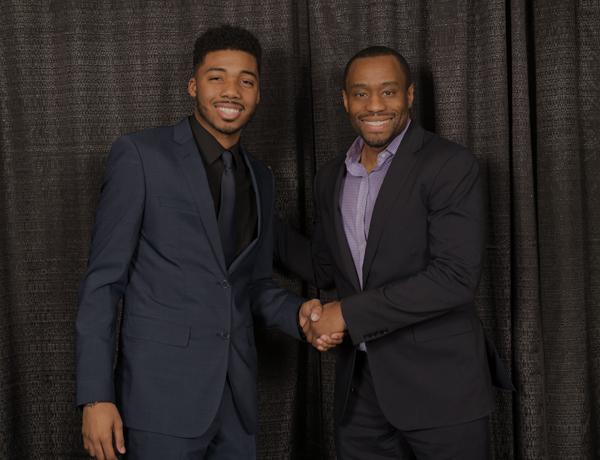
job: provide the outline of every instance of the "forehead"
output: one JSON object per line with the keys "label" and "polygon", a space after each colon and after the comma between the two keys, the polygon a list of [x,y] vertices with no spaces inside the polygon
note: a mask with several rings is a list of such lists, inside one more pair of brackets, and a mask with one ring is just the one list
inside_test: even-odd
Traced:
{"label": "forehead", "polygon": [[204,70],[205,71],[211,68],[216,68],[223,69],[227,71],[236,72],[247,71],[258,75],[258,68],[256,58],[251,54],[247,52],[239,50],[227,50],[222,50],[212,51],[207,53],[198,69],[200,71]]}
{"label": "forehead", "polygon": [[351,65],[349,69],[346,82],[346,86],[350,86],[359,84],[363,85],[377,85],[386,82],[396,82],[404,86],[406,81],[406,77],[402,68],[396,57],[389,55],[366,57],[356,59]]}

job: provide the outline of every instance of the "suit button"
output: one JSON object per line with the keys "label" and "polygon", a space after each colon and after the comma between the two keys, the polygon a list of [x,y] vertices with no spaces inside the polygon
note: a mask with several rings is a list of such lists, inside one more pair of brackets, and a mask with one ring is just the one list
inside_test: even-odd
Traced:
{"label": "suit button", "polygon": [[222,288],[227,289],[231,286],[227,280],[223,280],[219,283]]}
{"label": "suit button", "polygon": [[228,340],[230,336],[229,332],[222,330],[224,331],[220,331],[216,334],[224,340]]}

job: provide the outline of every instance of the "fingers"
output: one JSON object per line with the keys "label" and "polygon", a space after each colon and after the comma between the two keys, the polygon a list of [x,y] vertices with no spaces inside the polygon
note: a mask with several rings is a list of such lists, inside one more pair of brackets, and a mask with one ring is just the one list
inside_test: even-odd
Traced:
{"label": "fingers", "polygon": [[97,460],[105,460],[106,458],[103,451],[101,439],[97,439],[93,441],[93,454],[92,456]]}
{"label": "fingers", "polygon": [[84,448],[90,457],[95,457],[95,450],[92,443],[90,442],[84,441]]}
{"label": "fingers", "polygon": [[115,405],[110,402],[98,402],[84,407],[82,417],[82,431],[84,448],[90,455],[98,460],[115,460],[117,459],[115,450],[113,446],[113,436],[119,452],[124,453],[124,447],[123,426],[121,418]]}
{"label": "fingers", "polygon": [[103,455],[101,446],[99,441],[94,440],[89,433],[83,431],[83,445],[85,450],[86,450],[90,457],[100,458],[98,452],[99,450],[101,455]]}
{"label": "fingers", "polygon": [[344,332],[338,332],[330,335],[330,336],[326,335],[322,335],[316,338],[315,339],[313,345],[320,351],[327,351],[332,348],[342,343],[343,342]]}
{"label": "fingers", "polygon": [[123,424],[120,418],[115,421],[114,428],[114,434],[115,444],[117,449],[120,454],[125,454],[125,443],[123,431]]}
{"label": "fingers", "polygon": [[343,328],[342,322],[335,319],[335,308],[330,311],[326,308],[337,307],[338,302],[332,302],[323,306],[319,299],[311,299],[303,304],[299,312],[299,321],[307,341],[320,351],[326,351],[335,346],[343,342],[344,332],[340,332],[330,333],[330,327],[334,330],[341,331]]}
{"label": "fingers", "polygon": [[117,460],[116,455],[113,448],[112,441],[112,432],[110,436],[106,436],[101,439],[101,444],[102,450],[104,455],[101,457],[97,457],[97,460]]}

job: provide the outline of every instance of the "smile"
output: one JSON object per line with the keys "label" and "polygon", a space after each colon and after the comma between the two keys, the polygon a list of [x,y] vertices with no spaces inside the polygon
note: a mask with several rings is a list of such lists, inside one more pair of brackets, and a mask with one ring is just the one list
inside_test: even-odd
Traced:
{"label": "smile", "polygon": [[242,109],[240,108],[228,107],[220,106],[216,106],[217,110],[218,110],[223,113],[228,114],[236,114],[242,112]]}
{"label": "smile", "polygon": [[221,116],[224,120],[228,120],[230,121],[235,119],[240,116],[241,112],[243,112],[244,108],[238,104],[226,103],[216,103],[214,106],[217,111]]}
{"label": "smile", "polygon": [[370,121],[362,120],[363,123],[369,126],[376,127],[381,127],[390,122],[392,120],[390,119],[386,119],[388,120],[384,120]]}

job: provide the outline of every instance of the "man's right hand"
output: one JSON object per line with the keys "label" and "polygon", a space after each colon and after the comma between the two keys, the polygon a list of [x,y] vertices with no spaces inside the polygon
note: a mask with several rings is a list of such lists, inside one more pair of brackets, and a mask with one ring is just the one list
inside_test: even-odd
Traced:
{"label": "man's right hand", "polygon": [[84,406],[82,424],[83,445],[89,455],[98,460],[117,460],[116,454],[113,448],[113,439],[119,453],[125,454],[125,447],[123,431],[123,423],[117,408],[113,403],[107,402],[99,402],[92,405],[88,405]]}

